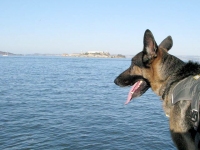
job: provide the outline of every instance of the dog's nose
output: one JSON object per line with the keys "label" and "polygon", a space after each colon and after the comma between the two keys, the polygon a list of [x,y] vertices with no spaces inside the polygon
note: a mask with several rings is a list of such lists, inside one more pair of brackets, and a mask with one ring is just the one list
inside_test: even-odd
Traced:
{"label": "dog's nose", "polygon": [[115,84],[118,85],[118,79],[117,77],[114,81]]}

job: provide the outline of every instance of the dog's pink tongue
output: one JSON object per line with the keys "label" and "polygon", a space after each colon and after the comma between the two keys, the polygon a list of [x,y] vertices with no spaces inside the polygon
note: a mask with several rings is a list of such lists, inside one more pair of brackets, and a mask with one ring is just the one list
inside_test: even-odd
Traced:
{"label": "dog's pink tongue", "polygon": [[139,81],[135,83],[131,88],[128,94],[127,101],[124,103],[127,104],[131,101],[133,93],[137,90],[141,83],[141,81]]}

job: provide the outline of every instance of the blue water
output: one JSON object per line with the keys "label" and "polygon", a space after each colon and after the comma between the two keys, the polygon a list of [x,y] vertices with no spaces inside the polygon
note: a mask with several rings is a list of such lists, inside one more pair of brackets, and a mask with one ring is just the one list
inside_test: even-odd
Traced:
{"label": "blue water", "polygon": [[163,113],[161,100],[149,89],[142,97],[136,99],[127,105],[124,106],[129,88],[120,88],[113,83],[114,78],[130,65],[130,59],[115,59],[81,58],[51,57],[0,57],[0,150],[7,150],[29,149],[34,150],[45,150],[49,149],[56,150],[137,150],[163,149],[170,150],[175,149],[171,139],[169,131],[168,120]]}

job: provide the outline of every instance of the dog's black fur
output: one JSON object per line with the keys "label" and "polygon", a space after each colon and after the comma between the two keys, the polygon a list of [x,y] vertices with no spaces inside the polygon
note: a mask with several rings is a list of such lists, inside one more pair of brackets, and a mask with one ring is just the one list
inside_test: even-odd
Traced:
{"label": "dog's black fur", "polygon": [[153,35],[150,30],[146,30],[144,36],[144,47],[142,51],[132,58],[132,62],[130,67],[119,75],[114,81],[117,85],[122,86],[129,86],[134,84],[138,81],[143,81],[139,89],[140,90],[133,94],[133,98],[141,95],[146,92],[147,88],[151,88],[155,93],[162,98],[163,102],[163,108],[167,116],[169,116],[169,122],[171,135],[174,142],[178,150],[188,150],[199,149],[199,129],[195,130],[191,121],[191,101],[182,100],[178,102],[173,105],[171,101],[172,91],[175,85],[180,81],[190,76],[194,76],[200,74],[200,66],[198,63],[190,61],[186,63],[174,56],[169,54],[168,52],[171,48],[173,44],[171,36],[169,36],[161,42],[162,43],[158,46],[155,40]]}

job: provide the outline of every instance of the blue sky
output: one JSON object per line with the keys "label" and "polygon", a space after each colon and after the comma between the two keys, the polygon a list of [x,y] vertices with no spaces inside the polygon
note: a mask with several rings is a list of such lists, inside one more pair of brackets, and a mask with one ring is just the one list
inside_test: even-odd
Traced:
{"label": "blue sky", "polygon": [[6,51],[18,54],[43,53],[59,54],[64,53],[76,53],[88,51],[104,51],[109,52],[112,54],[119,54],[132,55],[137,53],[143,49],[143,36],[146,29],[150,29],[154,35],[154,36],[158,45],[166,36],[171,35],[174,42],[173,48],[169,52],[174,55],[200,55],[200,1],[196,0],[190,1],[179,0],[173,1],[161,0],[124,0],[0,0],[0,51]]}

